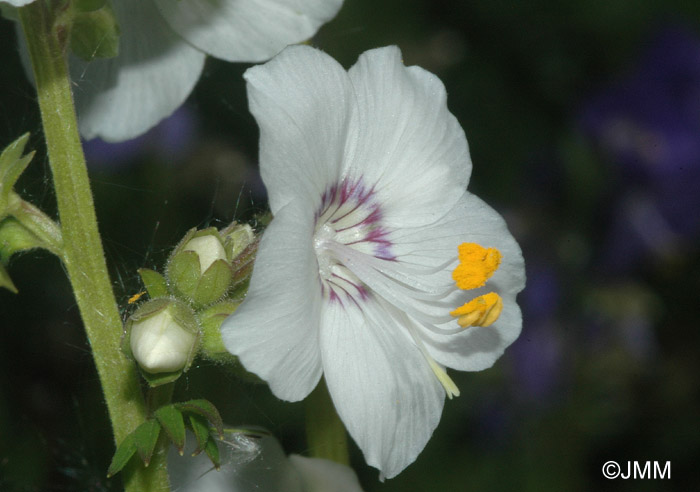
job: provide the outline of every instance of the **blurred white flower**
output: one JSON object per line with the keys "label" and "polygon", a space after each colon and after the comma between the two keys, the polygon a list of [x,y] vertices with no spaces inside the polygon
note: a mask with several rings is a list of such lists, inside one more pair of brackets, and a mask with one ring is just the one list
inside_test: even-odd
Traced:
{"label": "blurred white flower", "polygon": [[466,190],[472,166],[464,132],[447,107],[444,86],[435,76],[418,67],[404,67],[398,48],[390,47],[365,52],[348,72],[323,52],[304,46],[290,47],[268,63],[246,71],[250,108],[261,129],[260,164],[274,218],[261,240],[247,299],[221,327],[224,344],[248,369],[267,381],[276,396],[293,402],[305,398],[324,376],[336,409],[369,464],[378,468],[386,478],[396,475],[419,455],[439,421],[445,397],[460,394],[444,368],[473,371],[490,367],[521,332],[521,314],[514,297],[525,286],[522,254],[500,215]]}
{"label": "blurred white flower", "polygon": [[168,467],[172,489],[181,492],[359,492],[363,492],[352,468],[326,460],[292,455],[287,458],[277,440],[266,432],[253,437],[240,431],[226,430],[224,440],[218,442],[221,456],[221,468],[217,472],[204,453],[194,457],[189,456],[197,444],[193,435],[188,434],[186,450],[182,457],[173,447],[168,455]]}
{"label": "blurred white flower", "polygon": [[28,4],[33,2],[35,0],[0,0],[0,3],[7,3],[15,7],[20,7]]}
{"label": "blurred white flower", "polygon": [[[120,27],[119,55],[114,58],[98,59],[88,62],[71,55],[70,66],[81,135],[86,139],[100,137],[106,141],[124,141],[140,135],[174,112],[190,94],[201,74],[206,55],[234,62],[260,62],[268,59],[288,45],[304,41],[313,36],[320,26],[334,17],[342,5],[343,0],[116,0],[111,3]],[[12,0],[13,5],[21,5],[24,0]]]}

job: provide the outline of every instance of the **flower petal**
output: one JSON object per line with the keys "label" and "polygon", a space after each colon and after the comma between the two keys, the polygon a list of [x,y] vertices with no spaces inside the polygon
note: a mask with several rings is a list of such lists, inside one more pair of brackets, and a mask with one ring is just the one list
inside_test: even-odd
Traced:
{"label": "flower petal", "polygon": [[444,401],[445,392],[418,349],[404,331],[373,298],[360,303],[361,310],[356,304],[325,303],[322,318],[321,345],[325,378],[335,406],[348,431],[363,452],[367,463],[377,468],[388,478],[395,476],[414,460],[426,444],[439,420]]}
{"label": "flower petal", "polygon": [[224,321],[221,328],[224,344],[229,351],[238,356],[245,368],[266,380],[277,397],[290,401],[298,401],[307,396],[319,381],[322,373],[318,338],[321,296],[317,261],[311,244],[313,229],[313,214],[308,211],[308,204],[296,200],[279,210],[274,219],[263,235],[254,268],[247,297],[235,313]]}
{"label": "flower petal", "polygon": [[309,458],[298,455],[290,455],[288,460],[297,471],[301,477],[304,487],[304,492],[363,492],[356,475],[353,470],[349,467],[329,460],[316,458]]}
{"label": "flower petal", "polygon": [[334,17],[342,5],[342,0],[156,0],[159,9],[172,28],[192,44],[206,53],[228,61],[238,61],[259,62],[269,59],[288,45],[304,41],[312,37],[321,25]]}
{"label": "flower petal", "polygon": [[[479,289],[458,292],[446,299],[455,308],[468,300],[488,292],[496,292],[503,298],[504,308],[498,320],[489,327],[472,327],[454,335],[443,335],[424,330],[422,334],[429,353],[440,363],[459,370],[480,370],[490,367],[519,335],[523,322],[515,297],[523,289],[525,282],[524,262],[520,248],[508,230],[504,219],[482,200],[467,192],[445,217],[429,228],[398,230],[392,236],[399,261],[404,263],[434,266],[442,264],[452,255],[456,255],[457,246],[462,242],[473,242],[483,246],[497,248],[502,254],[501,264],[485,286]],[[449,282],[450,268],[439,273]]]}
{"label": "flower petal", "polygon": [[360,178],[381,195],[383,223],[390,226],[406,226],[427,224],[434,221],[446,213],[465,191],[472,170],[466,137],[457,120],[447,109],[445,88],[436,76],[418,67],[404,67],[398,47],[392,46],[364,52],[349,72],[355,91],[357,102],[351,129],[358,134],[354,157],[346,163],[344,173],[354,178]]}
{"label": "flower petal", "polygon": [[30,3],[34,1],[35,0],[1,0],[0,3],[8,3],[13,6],[16,7],[21,7]]}
{"label": "flower petal", "polygon": [[291,46],[265,65],[254,67],[245,72],[250,108],[260,127],[260,152],[261,174],[267,189],[273,214],[295,196],[308,196],[315,200],[312,214],[328,186],[337,182],[341,163],[343,159],[348,122],[351,90],[347,74],[337,62],[322,52],[306,46]]}
{"label": "flower petal", "polygon": [[74,56],[70,61],[72,79],[76,85],[74,92],[81,134],[86,139],[100,137],[107,141],[122,141],[138,136],[175,111],[184,101],[195,86],[203,67],[205,55],[172,32],[159,13],[152,1],[136,0],[121,0],[113,3],[113,8],[119,22],[121,31],[119,55],[115,58],[95,60],[88,63]]}

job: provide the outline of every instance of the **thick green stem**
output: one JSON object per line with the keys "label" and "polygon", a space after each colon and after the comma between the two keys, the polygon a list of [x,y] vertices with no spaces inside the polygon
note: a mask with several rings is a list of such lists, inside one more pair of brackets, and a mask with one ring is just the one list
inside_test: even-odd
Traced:
{"label": "thick green stem", "polygon": [[[31,59],[50,164],[52,171],[63,238],[63,259],[86,330],[101,383],[113,429],[115,441],[119,443],[146,418],[146,409],[135,365],[124,356],[120,348],[122,325],[108,275],[95,215],[94,206],[80,140],[64,49],[67,37],[64,27],[56,26],[49,2],[38,0],[18,10]],[[127,492],[169,490],[164,451],[159,449],[148,468],[133,466],[123,475]]]}
{"label": "thick green stem", "polygon": [[325,380],[321,380],[316,388],[307,398],[305,403],[306,413],[306,426],[307,446],[312,457],[328,459],[341,464],[349,465],[349,460],[346,430],[335,409],[327,389]]}

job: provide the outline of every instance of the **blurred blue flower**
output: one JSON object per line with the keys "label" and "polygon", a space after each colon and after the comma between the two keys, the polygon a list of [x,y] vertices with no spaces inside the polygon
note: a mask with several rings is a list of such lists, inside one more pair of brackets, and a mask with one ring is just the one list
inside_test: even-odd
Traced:
{"label": "blurred blue flower", "polygon": [[556,322],[560,303],[560,294],[562,286],[552,264],[540,263],[531,260],[526,268],[529,281],[528,288],[524,290],[522,299],[523,317],[526,321],[525,327],[521,337],[513,344],[509,352],[512,382],[516,392],[520,397],[531,402],[546,403],[560,385],[565,372],[562,333]]}
{"label": "blurred blue flower", "polygon": [[638,62],[628,74],[592,97],[584,106],[580,121],[583,130],[616,164],[624,190],[613,220],[613,231],[610,241],[611,256],[628,265],[633,263],[641,254],[674,251],[679,241],[695,238],[700,230],[700,116],[700,39],[695,33],[681,27],[668,27],[652,37]]}
{"label": "blurred blue flower", "polygon": [[147,156],[171,164],[180,163],[192,148],[195,140],[197,127],[196,115],[187,105],[183,105],[172,114],[146,133],[134,139],[116,143],[106,142],[100,138],[92,139],[84,142],[84,151],[88,165],[94,168],[116,170]]}

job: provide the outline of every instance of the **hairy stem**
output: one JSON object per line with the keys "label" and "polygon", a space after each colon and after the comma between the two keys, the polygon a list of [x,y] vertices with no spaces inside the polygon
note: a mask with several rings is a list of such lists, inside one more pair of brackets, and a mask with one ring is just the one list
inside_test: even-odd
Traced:
{"label": "hairy stem", "polygon": [[328,459],[341,464],[349,465],[349,460],[346,430],[336,411],[327,389],[326,382],[322,379],[316,388],[307,398],[305,403],[306,413],[306,428],[307,446],[312,457]]}
{"label": "hairy stem", "polygon": [[[19,9],[19,15],[32,63],[43,127],[55,189],[63,239],[62,256],[88,337],[112,424],[115,442],[119,443],[146,418],[146,409],[135,365],[124,356],[120,348],[122,325],[108,275],[83,153],[80,141],[65,54],[66,28],[55,23],[55,15],[50,6],[58,3],[40,0]],[[145,491],[163,491],[169,489],[164,450],[157,450],[149,467],[131,466],[124,473],[125,488],[128,492]]]}

